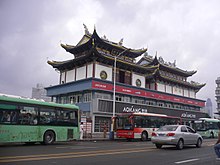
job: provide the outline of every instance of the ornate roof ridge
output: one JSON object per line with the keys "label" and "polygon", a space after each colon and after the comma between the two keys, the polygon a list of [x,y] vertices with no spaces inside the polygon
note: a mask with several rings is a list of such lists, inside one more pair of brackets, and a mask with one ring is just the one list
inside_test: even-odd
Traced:
{"label": "ornate roof ridge", "polygon": [[[79,51],[77,51],[78,47],[90,48],[88,47],[96,45],[96,43],[98,44],[102,43],[106,46],[108,47],[108,45],[113,48],[110,49],[115,49],[119,51],[128,49],[130,53],[130,57],[131,55],[134,59],[135,58],[139,56],[147,51],[147,48],[136,49],[128,48],[124,46],[123,45],[123,37],[118,43],[111,41],[109,41],[106,37],[106,36],[103,38],[98,35],[95,28],[94,29],[93,34],[89,33],[88,29],[84,24],[85,32],[85,33],[81,39],[76,46],[71,45],[67,44],[61,44],[61,48],[62,46],[66,51],[71,53],[72,54],[76,54],[74,53]],[[86,45],[88,46],[85,46]]]}
{"label": "ornate roof ridge", "polygon": [[158,60],[157,55],[153,58],[151,57],[153,56],[146,55],[142,58],[144,58],[148,60],[152,60],[150,63],[146,64],[143,65],[146,66],[156,64],[156,65],[159,64],[164,67],[167,68],[172,69],[170,70],[175,70],[179,72],[181,72],[189,76],[191,76],[197,72],[198,71],[189,71],[181,69],[177,67],[176,66],[176,59],[173,63],[169,62],[165,62],[161,56],[160,56]]}

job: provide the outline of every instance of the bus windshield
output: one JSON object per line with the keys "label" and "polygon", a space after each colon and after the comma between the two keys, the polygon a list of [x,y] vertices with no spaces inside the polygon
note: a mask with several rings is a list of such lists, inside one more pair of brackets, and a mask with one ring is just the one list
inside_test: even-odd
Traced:
{"label": "bus windshield", "polygon": [[195,121],[195,130],[200,131],[206,131],[207,129],[207,124],[205,122],[201,121]]}
{"label": "bus windshield", "polygon": [[130,119],[126,116],[120,116],[122,117],[117,117],[116,122],[117,120],[117,129],[131,130],[133,127]]}

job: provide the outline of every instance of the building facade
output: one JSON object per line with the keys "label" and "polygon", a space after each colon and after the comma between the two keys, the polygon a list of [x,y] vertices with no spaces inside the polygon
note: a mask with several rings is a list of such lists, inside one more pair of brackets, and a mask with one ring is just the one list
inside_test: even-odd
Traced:
{"label": "building facade", "polygon": [[214,118],[213,108],[211,99],[209,97],[206,102],[206,104],[205,108],[207,113],[208,113],[211,118]]}
{"label": "building facade", "polygon": [[43,85],[43,84],[38,83],[36,86],[37,87],[32,87],[32,98],[34,99],[38,99],[43,100],[47,102],[51,101],[51,98],[49,97],[47,97],[47,92]]}
{"label": "building facade", "polygon": [[217,85],[215,92],[216,96],[217,110],[218,114],[220,114],[220,77],[218,77],[216,81],[216,85]]}
{"label": "building facade", "polygon": [[[115,113],[140,112],[147,112],[165,114],[172,116],[177,116],[182,118],[184,122],[188,123],[202,117],[206,117],[208,114],[200,111],[205,105],[205,101],[196,98],[196,93],[206,84],[201,84],[194,82],[188,82],[186,79],[196,73],[196,71],[185,71],[176,67],[175,63],[170,63],[164,62],[163,58],[155,56],[154,58],[146,53],[148,49],[131,49],[123,46],[123,40],[117,43],[108,40],[105,36],[100,38],[95,29],[91,35],[85,26],[85,34],[76,46],[60,44],[63,48],[74,56],[72,60],[62,61],[48,61],[48,64],[60,72],[60,81],[58,85],[52,86],[46,88],[48,96],[52,97],[52,101],[60,103],[69,103],[79,105],[83,117],[85,116],[91,123],[92,133],[103,131],[103,124],[107,124],[110,131],[111,118],[113,114],[114,89],[115,89]],[[116,64],[116,76],[115,78],[116,84],[114,88],[114,64]],[[144,56],[136,63],[136,58],[144,54]],[[117,61],[115,62],[115,57]]]}

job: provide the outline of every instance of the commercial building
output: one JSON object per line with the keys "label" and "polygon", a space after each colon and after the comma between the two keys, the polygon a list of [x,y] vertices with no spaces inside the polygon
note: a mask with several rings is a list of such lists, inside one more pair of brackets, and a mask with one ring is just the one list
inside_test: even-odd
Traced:
{"label": "commercial building", "polygon": [[[91,133],[103,132],[103,125],[107,124],[110,129],[111,118],[113,115],[113,103],[115,100],[115,114],[130,112],[148,112],[164,114],[181,117],[184,122],[188,123],[202,117],[207,117],[207,113],[200,111],[205,105],[205,101],[196,98],[196,93],[206,84],[202,84],[195,82],[188,82],[186,79],[196,73],[196,71],[187,71],[177,68],[175,63],[165,62],[162,57],[152,57],[147,54],[147,49],[132,49],[123,46],[123,39],[118,43],[110,41],[105,37],[100,37],[97,33],[95,28],[92,35],[85,26],[85,33],[82,38],[76,46],[60,44],[65,50],[73,55],[73,59],[65,61],[48,61],[48,64],[60,72],[60,81],[58,85],[52,86],[46,88],[48,96],[52,97],[52,101],[60,103],[69,103],[78,105],[82,112],[82,116],[86,116],[87,121],[91,122],[92,128]],[[137,62],[135,58],[145,55]],[[114,80],[114,68],[116,68],[116,75]],[[114,90],[116,94],[114,99]],[[114,81],[116,83],[114,89]]]}
{"label": "commercial building", "polygon": [[215,92],[216,96],[217,110],[218,114],[220,114],[220,77],[218,77],[216,81],[216,85],[217,85]]}
{"label": "commercial building", "polygon": [[211,118],[214,118],[213,107],[212,106],[212,102],[210,98],[208,98],[206,102],[206,104],[205,109],[208,114]]}
{"label": "commercial building", "polygon": [[51,98],[49,97],[47,97],[47,92],[43,85],[43,84],[38,83],[36,86],[37,87],[32,87],[32,98],[46,101],[47,102],[51,101]]}

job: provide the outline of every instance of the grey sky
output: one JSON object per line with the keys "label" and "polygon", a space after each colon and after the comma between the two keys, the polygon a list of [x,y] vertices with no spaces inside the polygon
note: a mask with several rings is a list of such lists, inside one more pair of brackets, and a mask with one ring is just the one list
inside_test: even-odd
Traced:
{"label": "grey sky", "polygon": [[60,47],[60,42],[75,45],[81,38],[84,34],[83,22],[86,24],[90,32],[93,32],[94,24],[100,37],[105,35],[110,40],[117,42],[124,37],[124,46],[131,48],[148,48],[148,54],[155,56],[156,52],[158,56],[162,56],[165,61],[172,62],[176,59],[176,66],[184,70],[197,70],[197,73],[187,80],[208,84],[199,91],[196,98],[207,100],[205,99],[210,98],[215,105],[215,90],[216,86],[215,81],[220,74],[219,70],[220,56],[220,12],[219,8],[220,4],[220,0],[138,0],[110,0],[51,0],[0,0],[0,72],[0,93],[27,96],[31,97],[31,89],[38,83],[42,83],[46,86],[58,84],[59,75],[54,70],[51,66],[47,64],[47,60],[66,60],[72,58],[73,56]]}

